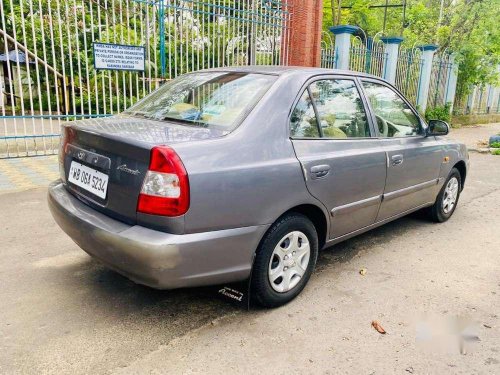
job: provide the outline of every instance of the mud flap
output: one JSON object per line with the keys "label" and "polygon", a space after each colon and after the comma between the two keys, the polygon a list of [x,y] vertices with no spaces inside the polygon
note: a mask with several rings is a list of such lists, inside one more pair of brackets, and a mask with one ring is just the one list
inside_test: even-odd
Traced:
{"label": "mud flap", "polygon": [[[248,312],[250,310],[251,302],[251,288],[252,272],[251,272],[248,278],[242,281],[228,284],[225,284],[215,288],[216,293],[224,300],[236,305],[241,308],[245,308]],[[255,254],[252,263],[252,269],[253,271],[253,262],[255,259]]]}
{"label": "mud flap", "polygon": [[235,305],[248,311],[250,308],[250,304],[251,300],[250,296],[251,278],[245,280],[240,282],[222,285],[223,286],[216,287],[216,292],[222,299],[227,301]]}

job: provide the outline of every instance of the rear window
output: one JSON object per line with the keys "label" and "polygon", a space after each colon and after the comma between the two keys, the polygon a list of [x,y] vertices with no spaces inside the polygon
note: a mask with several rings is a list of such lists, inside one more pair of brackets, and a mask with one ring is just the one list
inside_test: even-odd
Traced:
{"label": "rear window", "polygon": [[228,132],[234,129],[269,88],[277,77],[269,75],[246,73],[224,72],[201,72],[183,75],[167,83],[124,112],[124,114],[156,120],[178,122],[186,125],[217,129]]}

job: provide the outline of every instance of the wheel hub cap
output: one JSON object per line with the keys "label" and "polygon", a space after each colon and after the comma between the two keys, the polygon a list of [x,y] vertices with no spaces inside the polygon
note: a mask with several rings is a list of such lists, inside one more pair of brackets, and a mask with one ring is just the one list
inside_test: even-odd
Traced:
{"label": "wheel hub cap", "polygon": [[273,289],[278,292],[283,293],[287,292],[297,286],[307,269],[310,257],[310,245],[307,236],[303,233],[299,231],[293,231],[284,236],[277,244],[272,254],[269,265],[268,273],[269,281]]}
{"label": "wheel hub cap", "polygon": [[448,182],[445,189],[443,196],[442,205],[444,213],[447,214],[451,212],[455,206],[458,196],[459,187],[459,183],[456,177],[452,177]]}

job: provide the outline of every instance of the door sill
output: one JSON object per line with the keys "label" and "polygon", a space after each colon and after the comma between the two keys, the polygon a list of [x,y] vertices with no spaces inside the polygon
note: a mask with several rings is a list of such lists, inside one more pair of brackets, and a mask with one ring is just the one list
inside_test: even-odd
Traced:
{"label": "door sill", "polygon": [[367,226],[354,231],[332,239],[328,240],[323,247],[323,249],[363,233],[392,221],[402,217],[426,207],[432,206],[435,202],[430,202],[423,204],[411,209],[405,211],[399,214],[390,217]]}

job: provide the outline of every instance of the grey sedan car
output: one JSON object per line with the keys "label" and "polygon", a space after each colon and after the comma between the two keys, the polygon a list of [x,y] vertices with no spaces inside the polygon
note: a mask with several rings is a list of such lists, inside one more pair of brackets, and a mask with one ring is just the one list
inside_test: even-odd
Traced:
{"label": "grey sedan car", "polygon": [[302,291],[311,276],[320,250],[417,210],[425,209],[433,221],[444,222],[453,214],[465,182],[469,163],[466,147],[446,138],[449,125],[440,121],[425,121],[395,88],[381,79],[355,72],[293,67],[243,67],[208,70],[187,74],[170,81],[123,113],[114,117],[70,122],[63,127],[60,154],[60,180],[51,184],[48,195],[49,206],[57,223],[85,251],[106,265],[138,283],[161,289],[210,285],[249,280],[253,300],[264,306],[275,307],[290,301]]}

